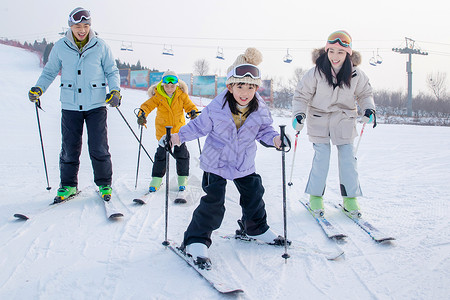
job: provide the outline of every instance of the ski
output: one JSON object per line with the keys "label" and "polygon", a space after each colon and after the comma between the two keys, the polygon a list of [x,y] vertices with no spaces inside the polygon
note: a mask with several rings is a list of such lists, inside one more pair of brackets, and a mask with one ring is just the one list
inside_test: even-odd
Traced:
{"label": "ski", "polygon": [[180,250],[180,248],[175,242],[171,241],[167,247],[185,261],[190,266],[202,277],[214,288],[221,294],[234,294],[243,293],[244,291],[240,288],[235,285],[236,284],[230,281],[229,277],[220,273],[218,269],[213,267],[209,270],[205,269],[200,269],[194,262],[191,256],[186,255],[184,251]]}
{"label": "ski", "polygon": [[347,235],[338,230],[338,229],[323,216],[319,216],[315,214],[314,213],[309,206],[309,203],[306,203],[299,199],[299,201],[311,214],[314,217],[325,233],[330,239],[338,240],[342,240],[346,238],[348,236]]}
{"label": "ski", "polygon": [[[294,241],[287,247],[290,249],[299,250],[306,253],[324,256],[328,260],[336,260],[343,256],[345,252],[340,249],[333,252],[323,251],[313,248],[307,246],[300,242]],[[252,242],[258,245],[274,246],[257,240],[252,238],[245,234],[243,235],[237,232],[233,235],[223,235],[219,237],[226,239],[233,240],[233,239],[245,242]]]}
{"label": "ski", "polygon": [[124,216],[115,206],[113,201],[111,195],[106,195],[102,197],[101,193],[98,190],[97,193],[101,199],[105,207],[106,216],[108,219],[112,219],[112,220],[120,218]]}
{"label": "ski", "polygon": [[182,191],[178,190],[177,193],[176,197],[174,201],[175,204],[186,204],[187,202],[188,191],[186,189]]}
{"label": "ski", "polygon": [[340,203],[339,206],[335,205],[338,208],[348,217],[354,222],[369,235],[372,239],[378,243],[383,243],[388,241],[395,240],[395,238],[388,235],[384,233],[379,230],[365,219],[361,217],[352,216],[349,211],[347,211]]}
{"label": "ski", "polygon": [[49,206],[31,213],[23,214],[25,213],[15,213],[14,216],[15,218],[23,220],[27,220],[31,218],[31,217],[45,212],[60,205],[69,201],[73,199],[81,193],[81,191],[77,191],[77,193],[70,196],[65,199],[61,200],[56,197],[55,198],[53,202],[49,204]]}

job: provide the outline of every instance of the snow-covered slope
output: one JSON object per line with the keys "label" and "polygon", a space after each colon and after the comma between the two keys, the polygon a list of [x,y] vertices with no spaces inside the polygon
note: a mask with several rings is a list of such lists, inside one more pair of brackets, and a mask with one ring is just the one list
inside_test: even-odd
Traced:
{"label": "snow-covered slope", "polygon": [[[126,216],[121,220],[113,222],[106,220],[104,209],[95,191],[87,148],[84,144],[79,175],[80,196],[72,201],[35,216],[26,222],[15,220],[13,213],[31,211],[45,207],[52,201],[59,183],[58,158],[60,147],[60,132],[59,77],[41,99],[45,112],[40,112],[51,190],[47,191],[34,106],[27,100],[27,92],[36,81],[41,71],[38,58],[33,54],[20,49],[0,45],[0,280],[0,299],[229,299],[215,291],[184,262],[161,244],[164,240],[164,193],[157,195],[146,206],[134,206],[131,200],[146,191],[151,176],[151,162],[142,151],[138,187],[134,190],[138,144],[116,109],[109,109],[108,121],[110,147],[113,159],[114,177],[113,187],[117,196],[113,200]],[[331,262],[313,251],[302,251],[299,245],[328,252],[334,249],[334,242],[328,241],[314,220],[297,200],[306,198],[303,192],[307,180],[313,152],[304,132],[300,134],[293,177],[293,186],[288,189],[287,210],[287,233],[295,246],[287,250],[291,257],[285,261],[281,256],[285,249],[222,239],[221,235],[232,234],[237,227],[236,221],[240,216],[238,194],[232,182],[228,184],[227,209],[223,225],[214,235],[210,253],[214,266],[221,266],[228,277],[240,281],[245,293],[237,297],[244,299],[448,299],[450,292],[450,238],[449,213],[450,127],[380,125],[374,129],[366,127],[358,152],[360,179],[365,197],[360,199],[364,217],[398,239],[390,245],[378,245],[331,204],[340,202],[336,152],[334,148],[326,193],[328,218],[349,236],[347,242],[339,246],[345,251],[345,258]],[[256,164],[266,189],[265,198],[269,224],[278,233],[283,234],[281,152],[259,147]],[[199,154],[197,141],[188,144],[191,154],[191,182],[194,200],[186,205],[169,204],[168,238],[179,242],[202,193],[199,185],[202,174],[197,161]],[[133,110],[146,100],[146,92],[124,89],[121,110],[137,134],[138,132]],[[152,113],[142,142],[152,157],[157,146],[153,127],[154,113]],[[288,113],[274,112],[275,126],[291,123]],[[288,182],[290,175],[293,151],[286,155]],[[175,162],[171,160],[170,179],[174,184]],[[293,131],[288,125],[287,129],[293,138]]]}

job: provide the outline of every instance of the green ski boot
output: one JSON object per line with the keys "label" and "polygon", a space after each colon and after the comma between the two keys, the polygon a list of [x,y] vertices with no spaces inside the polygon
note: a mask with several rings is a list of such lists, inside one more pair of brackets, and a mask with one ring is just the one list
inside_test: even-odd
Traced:
{"label": "green ski boot", "polygon": [[179,191],[184,191],[186,189],[188,178],[188,176],[178,176],[178,181]]}
{"label": "green ski boot", "polygon": [[324,214],[323,196],[316,196],[310,195],[309,206],[316,216],[323,216]]}
{"label": "green ski boot", "polygon": [[99,192],[104,201],[109,201],[111,199],[111,195],[112,189],[110,185],[100,185],[99,188]]}
{"label": "green ski boot", "polygon": [[153,177],[150,183],[149,190],[149,192],[155,192],[159,189],[162,182],[162,177]]}
{"label": "green ski boot", "polygon": [[57,190],[57,195],[54,199],[54,203],[57,203],[62,202],[73,196],[77,194],[77,187],[65,186],[63,186]]}
{"label": "green ski boot", "polygon": [[343,206],[346,211],[351,215],[354,217],[361,217],[360,207],[359,206],[356,197],[343,197]]}

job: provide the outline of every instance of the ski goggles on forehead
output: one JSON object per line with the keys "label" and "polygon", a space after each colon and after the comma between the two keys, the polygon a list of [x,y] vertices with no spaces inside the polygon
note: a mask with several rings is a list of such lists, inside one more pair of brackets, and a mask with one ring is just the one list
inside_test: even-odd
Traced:
{"label": "ski goggles on forehead", "polygon": [[88,20],[91,18],[90,12],[87,10],[83,9],[73,13],[73,14],[69,16],[70,21],[76,24],[80,23],[83,19]]}
{"label": "ski goggles on forehead", "polygon": [[346,47],[352,47],[352,41],[350,37],[346,34],[343,32],[335,32],[328,37],[328,43],[332,44],[339,43],[341,46]]}
{"label": "ski goggles on forehead", "polygon": [[172,75],[167,75],[162,78],[162,82],[165,84],[177,84],[178,82],[178,78],[176,76]]}
{"label": "ski goggles on forehead", "polygon": [[233,77],[238,78],[242,78],[248,75],[254,79],[258,79],[261,78],[260,72],[259,68],[254,65],[250,64],[243,64],[237,66],[231,71],[227,74],[227,78]]}

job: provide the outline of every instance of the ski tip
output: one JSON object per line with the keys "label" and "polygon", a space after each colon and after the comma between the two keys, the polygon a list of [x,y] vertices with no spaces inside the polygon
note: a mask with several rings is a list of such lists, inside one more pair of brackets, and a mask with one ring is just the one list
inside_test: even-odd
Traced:
{"label": "ski tip", "polygon": [[243,293],[245,292],[241,289],[234,289],[236,290],[232,290],[222,291],[219,293],[223,294],[231,295],[236,294]]}
{"label": "ski tip", "polygon": [[175,204],[183,204],[187,203],[187,200],[183,198],[176,198],[174,201]]}
{"label": "ski tip", "polygon": [[137,204],[143,205],[147,203],[143,200],[141,199],[136,198],[138,199],[133,199],[133,202]]}
{"label": "ski tip", "polygon": [[114,213],[110,215],[109,218],[110,219],[114,220],[120,218],[124,216],[122,213]]}
{"label": "ski tip", "polygon": [[385,237],[387,238],[373,239],[377,242],[381,244],[390,244],[391,242],[397,240],[393,237]]}
{"label": "ski tip", "polygon": [[13,215],[15,216],[14,217],[19,219],[22,220],[27,220],[30,218],[26,216],[27,215],[17,213]]}

